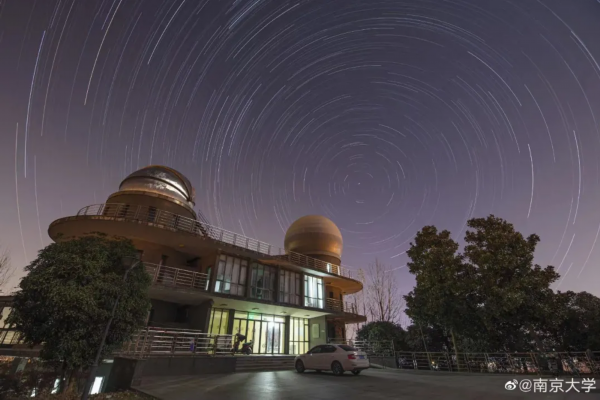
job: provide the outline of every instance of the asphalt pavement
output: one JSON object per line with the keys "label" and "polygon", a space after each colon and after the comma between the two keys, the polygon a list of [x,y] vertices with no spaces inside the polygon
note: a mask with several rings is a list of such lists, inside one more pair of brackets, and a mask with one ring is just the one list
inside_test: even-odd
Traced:
{"label": "asphalt pavement", "polygon": [[[517,387],[513,391],[505,389],[506,382],[515,378],[519,382],[528,377],[518,376],[478,375],[405,371],[390,369],[377,370],[370,369],[357,376],[347,373],[341,377],[337,377],[328,372],[319,373],[313,372],[297,373],[293,371],[259,372],[218,375],[214,374],[190,377],[166,378],[157,378],[147,381],[137,389],[160,399],[171,400],[221,400],[225,399],[238,400],[272,400],[276,399],[295,400],[351,400],[368,399],[471,400],[538,399],[569,400],[600,399],[600,393],[585,393],[580,384],[575,385],[579,392],[572,389],[568,392],[548,393],[551,386],[548,382],[546,393],[533,393],[533,387],[526,394]],[[561,382],[562,390],[567,391],[571,385]],[[529,377],[532,381],[538,377]],[[571,381],[570,377],[563,382]],[[596,386],[600,386],[600,380]]]}

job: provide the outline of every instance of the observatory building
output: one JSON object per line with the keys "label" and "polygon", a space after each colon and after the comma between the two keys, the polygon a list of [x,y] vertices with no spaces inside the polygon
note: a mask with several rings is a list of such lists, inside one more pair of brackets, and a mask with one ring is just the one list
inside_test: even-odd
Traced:
{"label": "observatory building", "polygon": [[101,232],[111,236],[124,236],[132,240],[146,269],[152,277],[150,292],[152,307],[147,323],[149,327],[200,331],[217,335],[242,334],[254,342],[253,353],[258,354],[300,354],[319,344],[345,340],[345,324],[363,322],[366,318],[358,314],[355,308],[344,302],[344,296],[362,291],[362,282],[352,278],[354,272],[341,267],[343,243],[341,232],[332,221],[322,216],[312,215],[299,218],[289,228],[285,236],[284,249],[211,225],[195,208],[195,192],[189,180],[176,170],[162,166],[149,166],[132,173],[123,180],[118,191],[110,195],[104,204],[85,206],[74,215],[55,220],[49,227],[49,236],[56,241],[64,241],[94,232]]}

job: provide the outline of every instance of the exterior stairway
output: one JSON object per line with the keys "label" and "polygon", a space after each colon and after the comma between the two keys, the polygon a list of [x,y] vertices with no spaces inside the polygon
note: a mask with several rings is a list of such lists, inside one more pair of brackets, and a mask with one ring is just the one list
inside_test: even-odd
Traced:
{"label": "exterior stairway", "polygon": [[289,370],[294,369],[294,364],[295,356],[238,356],[236,362],[236,372],[251,372],[266,371]]}

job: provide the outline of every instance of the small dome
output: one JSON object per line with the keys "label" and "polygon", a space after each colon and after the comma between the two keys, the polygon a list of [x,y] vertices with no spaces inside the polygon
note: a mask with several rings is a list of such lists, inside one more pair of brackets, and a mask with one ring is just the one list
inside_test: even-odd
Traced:
{"label": "small dome", "polygon": [[332,221],[325,217],[317,215],[308,215],[300,218],[290,225],[286,233],[284,243],[286,251],[291,251],[318,258],[324,258],[318,256],[333,257],[339,263],[341,258],[343,246],[343,241],[341,233],[337,226]]}
{"label": "small dome", "polygon": [[156,193],[167,196],[186,203],[193,208],[195,205],[195,191],[190,182],[183,174],[171,168],[158,165],[152,165],[133,172],[122,181],[119,187],[119,191],[142,191]]}

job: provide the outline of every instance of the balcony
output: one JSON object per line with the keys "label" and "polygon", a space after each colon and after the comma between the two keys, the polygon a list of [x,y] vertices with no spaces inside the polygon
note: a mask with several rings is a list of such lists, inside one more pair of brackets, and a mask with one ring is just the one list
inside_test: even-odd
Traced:
{"label": "balcony", "polygon": [[234,340],[232,335],[221,334],[217,335],[194,330],[152,327],[148,327],[134,334],[131,340],[127,342],[118,350],[112,354],[129,358],[136,358],[186,356],[211,355],[230,355]]}
{"label": "balcony", "polygon": [[350,314],[359,315],[357,308],[355,304],[331,298],[326,298],[325,309],[336,312],[342,312]]}
{"label": "balcony", "polygon": [[175,230],[201,236],[258,253],[263,256],[271,257],[276,260],[284,261],[296,265],[351,279],[356,279],[352,271],[341,266],[325,262],[299,253],[289,252],[258,240],[254,239],[213,226],[206,223],[149,206],[121,204],[110,204],[103,204],[91,205],[80,209],[76,216],[97,216],[115,219],[149,223]]}
{"label": "balcony", "polygon": [[204,291],[208,291],[209,278],[207,274],[187,270],[180,268],[169,267],[164,265],[153,264],[144,262],[144,265],[148,273],[152,278],[152,284],[182,288],[189,288]]}

